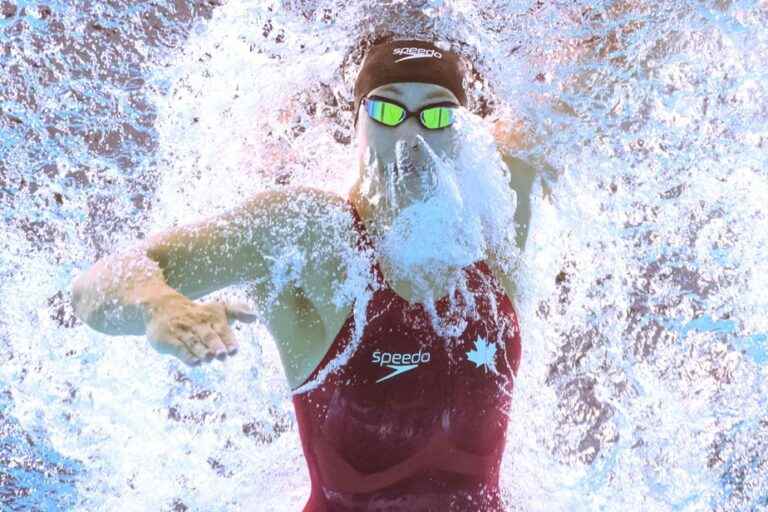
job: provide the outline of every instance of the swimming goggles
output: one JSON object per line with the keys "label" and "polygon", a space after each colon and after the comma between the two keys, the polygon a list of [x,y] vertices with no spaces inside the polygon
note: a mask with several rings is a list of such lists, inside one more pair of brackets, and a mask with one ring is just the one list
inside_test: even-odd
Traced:
{"label": "swimming goggles", "polygon": [[459,105],[453,102],[447,101],[426,105],[416,112],[411,112],[403,105],[393,100],[378,96],[371,96],[363,99],[363,104],[370,118],[379,123],[389,127],[395,127],[401,124],[407,119],[415,116],[426,129],[433,130],[443,129],[452,125],[455,119],[454,111]]}

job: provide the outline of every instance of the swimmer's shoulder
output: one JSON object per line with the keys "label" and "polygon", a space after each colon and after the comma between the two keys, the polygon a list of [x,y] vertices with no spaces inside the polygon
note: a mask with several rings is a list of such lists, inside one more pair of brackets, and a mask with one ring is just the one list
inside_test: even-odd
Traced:
{"label": "swimmer's shoulder", "polygon": [[289,310],[284,313],[283,323],[290,326],[282,336],[278,336],[286,374],[292,387],[298,386],[318,364],[351,314],[353,299],[349,294],[348,278],[354,267],[358,234],[354,227],[354,214],[349,200],[333,192],[307,187],[297,187],[283,191],[289,197],[286,206],[292,209],[302,226],[301,243],[304,255],[304,264],[300,284],[291,293],[291,297],[285,297]]}
{"label": "swimmer's shoulder", "polygon": [[306,243],[329,241],[328,237],[334,233],[341,234],[348,229],[353,219],[352,210],[348,200],[337,193],[307,186],[292,186],[257,193],[241,206],[254,218],[261,219],[271,226],[273,230],[302,235]]}
{"label": "swimmer's shoulder", "polygon": [[354,211],[349,199],[334,192],[310,187],[289,187],[267,192],[269,196],[267,200],[260,200],[257,204],[263,206],[268,205],[261,215],[269,217],[269,221],[273,226],[272,231],[278,235],[282,234],[296,242],[305,255],[307,263],[305,277],[305,284],[310,290],[332,286],[337,280],[337,275],[343,275],[347,263],[345,259],[359,247],[359,234],[354,226],[355,218]]}
{"label": "swimmer's shoulder", "polygon": [[254,195],[245,205],[247,209],[254,210],[266,207],[279,210],[297,217],[310,217],[324,211],[350,209],[347,200],[337,193],[312,187],[300,186],[292,186],[278,189],[260,192]]}
{"label": "swimmer's shoulder", "polygon": [[348,199],[334,192],[311,187],[301,186],[280,190],[282,207],[289,215],[306,228],[310,243],[317,244],[331,244],[337,241],[354,242],[354,230],[350,229],[354,220],[352,207]]}

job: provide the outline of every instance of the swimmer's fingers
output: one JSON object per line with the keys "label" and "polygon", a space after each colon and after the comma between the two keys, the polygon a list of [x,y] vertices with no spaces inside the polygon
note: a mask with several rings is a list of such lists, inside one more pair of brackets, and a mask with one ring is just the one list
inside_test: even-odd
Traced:
{"label": "swimmer's fingers", "polygon": [[548,200],[552,200],[553,191],[561,174],[557,169],[542,159],[538,159],[532,163],[540,170],[542,181],[542,195]]}
{"label": "swimmer's fingers", "polygon": [[224,322],[216,322],[211,324],[211,327],[216,331],[229,354],[233,354],[239,349],[239,345],[228,323]]}
{"label": "swimmer's fingers", "polygon": [[552,189],[551,187],[548,183],[544,182],[542,184],[542,193],[543,197],[547,199],[548,201],[552,202]]}
{"label": "swimmer's fingers", "polygon": [[202,350],[204,353],[203,357],[212,357],[224,355],[227,351],[217,332],[212,327],[210,323],[203,323],[193,326],[192,330],[194,335],[193,342],[195,345],[195,354],[197,355],[197,350]]}
{"label": "swimmer's fingers", "polygon": [[258,320],[259,316],[256,312],[252,311],[248,305],[242,302],[234,302],[232,303],[227,303],[223,304],[225,309],[227,321],[230,324],[236,320],[241,322],[250,323]]}
{"label": "swimmer's fingers", "polygon": [[161,337],[148,335],[148,339],[151,345],[158,353],[170,355],[176,357],[189,366],[195,366],[200,364],[201,359],[197,357],[191,352],[189,350],[183,342],[169,337]]}
{"label": "swimmer's fingers", "polygon": [[[233,354],[238,350],[239,346],[230,327],[236,318],[248,321],[253,321],[252,316],[256,317],[256,314],[248,310],[246,305],[240,303],[232,305],[217,301],[207,305],[212,315],[209,322],[210,328],[215,332],[218,337],[219,341],[223,346],[216,355],[222,356],[222,350],[227,353]],[[227,313],[231,310],[233,313]]]}
{"label": "swimmer's fingers", "polygon": [[543,160],[540,160],[540,168],[542,172],[545,179],[550,181],[555,182],[559,179],[561,173],[554,167],[550,164]]}
{"label": "swimmer's fingers", "polygon": [[189,331],[178,333],[178,339],[181,341],[188,351],[201,360],[205,360],[209,359],[209,348],[203,341],[200,334],[191,328]]}
{"label": "swimmer's fingers", "polygon": [[225,357],[227,353],[232,354],[238,349],[238,344],[228,325],[235,320],[251,322],[259,318],[257,314],[249,310],[248,306],[241,303],[230,306],[220,302],[200,304],[189,301],[169,303],[155,309],[147,326],[146,334],[154,349],[160,353],[173,355],[189,365],[194,365],[203,361],[208,361],[213,357]]}
{"label": "swimmer's fingers", "polygon": [[203,359],[207,352],[206,347],[194,332],[190,330],[182,330],[177,327],[173,329],[168,322],[158,321],[153,319],[148,326],[147,333],[147,338],[155,350],[162,354],[169,354],[178,358],[187,365],[193,366],[199,364]]}
{"label": "swimmer's fingers", "polygon": [[184,363],[189,366],[197,366],[201,364],[202,359],[196,356],[192,353],[189,350],[183,343],[179,343],[172,345],[165,345],[171,347],[171,351],[167,352],[176,357]]}

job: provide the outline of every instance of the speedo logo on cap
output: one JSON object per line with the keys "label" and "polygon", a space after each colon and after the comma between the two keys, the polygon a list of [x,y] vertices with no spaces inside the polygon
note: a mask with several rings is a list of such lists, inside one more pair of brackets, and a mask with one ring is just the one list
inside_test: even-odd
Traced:
{"label": "speedo logo on cap", "polygon": [[411,47],[393,48],[393,56],[401,58],[395,60],[395,63],[401,62],[407,60],[426,58],[433,58],[442,59],[442,53],[439,52],[433,49]]}

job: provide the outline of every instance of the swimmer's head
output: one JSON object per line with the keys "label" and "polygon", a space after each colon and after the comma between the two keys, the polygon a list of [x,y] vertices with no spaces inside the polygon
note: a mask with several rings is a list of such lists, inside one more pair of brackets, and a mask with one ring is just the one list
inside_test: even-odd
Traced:
{"label": "swimmer's head", "polygon": [[365,57],[355,85],[357,157],[360,179],[355,191],[365,204],[364,208],[386,207],[390,214],[421,198],[430,180],[430,153],[451,157],[457,152],[453,122],[456,110],[466,106],[467,96],[464,87],[466,66],[457,54],[428,42],[407,40],[386,42],[372,47]]}
{"label": "swimmer's head", "polygon": [[410,283],[414,298],[428,304],[445,282],[457,287],[464,275],[460,270],[473,262],[484,260],[491,250],[502,260],[514,244],[506,234],[513,233],[515,201],[503,164],[490,133],[481,133],[484,127],[475,116],[466,115],[467,95],[464,88],[464,66],[460,58],[435,45],[403,41],[374,47],[365,60],[355,88],[357,151],[359,177],[349,196],[374,241],[383,271],[395,281]]}
{"label": "swimmer's head", "polygon": [[373,90],[384,85],[406,82],[415,82],[439,85],[451,91],[462,106],[466,106],[467,98],[464,86],[466,67],[461,57],[442,45],[437,45],[430,42],[414,40],[401,40],[399,41],[386,41],[370,48],[365,56],[354,87],[355,102],[354,107],[357,113],[363,99]]}

